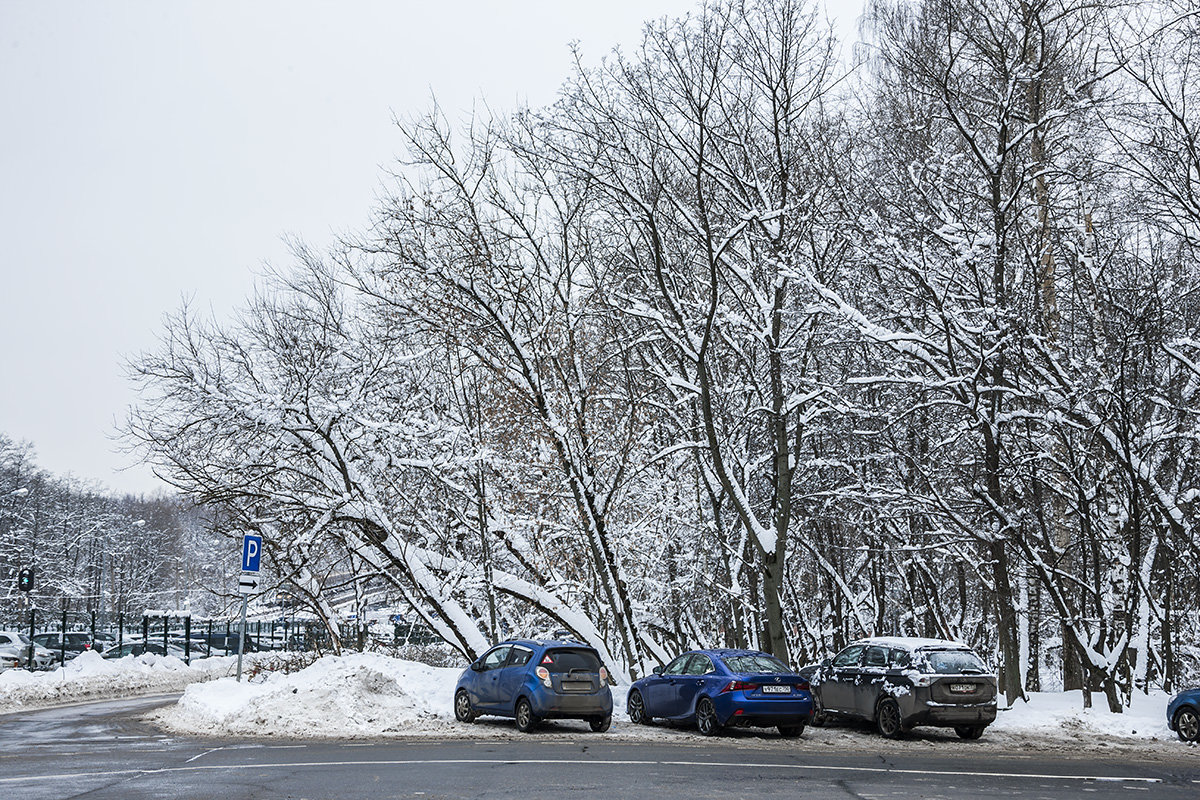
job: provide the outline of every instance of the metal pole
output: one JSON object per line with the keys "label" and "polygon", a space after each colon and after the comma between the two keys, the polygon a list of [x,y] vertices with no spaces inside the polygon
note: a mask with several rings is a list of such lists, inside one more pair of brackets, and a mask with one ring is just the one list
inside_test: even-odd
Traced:
{"label": "metal pole", "polygon": [[190,664],[190,651],[191,629],[191,618],[190,615],[184,618],[184,628],[185,644],[184,648],[185,652],[185,663]]}
{"label": "metal pole", "polygon": [[124,622],[123,611],[118,613],[118,653],[123,645],[123,638]]}
{"label": "metal pole", "polygon": [[62,604],[62,616],[60,638],[60,666],[65,666],[65,638],[67,626],[67,605],[65,599]]}
{"label": "metal pole", "polygon": [[163,652],[164,656],[167,655],[168,641],[168,628],[169,618],[164,612],[163,621]]}
{"label": "metal pole", "polygon": [[241,611],[241,619],[239,627],[237,674],[237,682],[241,680],[245,630],[246,626],[246,617],[248,601],[248,596],[244,596]]}
{"label": "metal pole", "polygon": [[35,609],[31,602],[30,613],[30,640],[28,656],[28,666],[31,672],[34,670],[34,666],[35,644],[33,640],[35,633]]}

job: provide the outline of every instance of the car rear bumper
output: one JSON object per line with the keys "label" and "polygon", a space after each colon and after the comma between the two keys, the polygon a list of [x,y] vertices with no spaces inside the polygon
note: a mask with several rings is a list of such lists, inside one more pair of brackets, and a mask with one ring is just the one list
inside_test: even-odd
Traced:
{"label": "car rear bumper", "polygon": [[535,693],[530,699],[535,715],[544,718],[570,718],[611,717],[613,705],[611,692],[606,690],[598,693],[565,694],[542,692]]}
{"label": "car rear bumper", "polygon": [[978,725],[988,725],[995,721],[997,714],[997,704],[993,701],[984,704],[968,705],[955,705],[934,703],[918,704],[914,707],[911,714],[905,716],[905,724],[939,726]]}
{"label": "car rear bumper", "polygon": [[743,692],[729,692],[720,694],[712,698],[720,724],[725,725],[734,723],[759,726],[798,725],[807,723],[811,717],[813,706],[811,695],[807,692],[798,692],[790,696],[765,698],[748,696]]}

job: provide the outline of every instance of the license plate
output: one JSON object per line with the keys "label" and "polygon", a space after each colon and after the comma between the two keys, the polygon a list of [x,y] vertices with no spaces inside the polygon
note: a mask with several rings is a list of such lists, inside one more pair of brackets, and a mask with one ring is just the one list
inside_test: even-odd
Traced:
{"label": "license plate", "polygon": [[591,692],[593,688],[592,682],[576,681],[561,681],[562,692]]}
{"label": "license plate", "polygon": [[954,693],[973,693],[976,688],[974,684],[964,683],[952,683],[949,687],[950,691]]}
{"label": "license plate", "polygon": [[791,694],[791,687],[787,685],[763,685],[761,688],[764,693],[787,694]]}

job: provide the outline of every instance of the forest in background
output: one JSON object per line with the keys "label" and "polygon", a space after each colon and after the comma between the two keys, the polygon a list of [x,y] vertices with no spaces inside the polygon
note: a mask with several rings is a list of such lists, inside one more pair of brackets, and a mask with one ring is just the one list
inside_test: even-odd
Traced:
{"label": "forest in background", "polygon": [[[95,615],[97,625],[107,628],[123,616],[131,626],[148,609],[189,610],[200,616],[219,613],[222,603],[210,590],[227,589],[228,581],[217,581],[212,558],[214,546],[199,510],[177,497],[116,495],[102,487],[68,477],[55,476],[38,466],[32,445],[0,436],[0,627],[28,631],[30,604],[38,610],[38,630],[56,629],[66,609],[70,629],[86,629]],[[18,571],[27,568],[34,569],[34,588],[29,592],[18,591]]]}
{"label": "forest in background", "polygon": [[817,660],[862,634],[912,634],[965,640],[993,661],[1010,703],[1029,690],[1092,687],[1118,712],[1134,693],[1200,676],[1197,446],[1200,374],[1198,71],[1200,8],[1193,0],[1133,4],[1104,0],[880,0],[869,5],[860,42],[848,59],[809,4],[726,0],[699,6],[688,19],[648,23],[640,48],[575,68],[554,106],[451,125],[437,108],[398,124],[405,154],[391,170],[392,190],[360,234],[323,253],[296,242],[294,264],[275,269],[232,322],[181,309],[166,322],[160,347],[130,365],[143,396],[124,430],[162,477],[193,501],[217,510],[222,531],[262,533],[273,579],[336,629],[330,579],[361,608],[380,590],[398,597],[447,642],[472,658],[502,636],[563,629],[597,647],[620,679],[640,675],[682,647],[759,647],[798,663]]}

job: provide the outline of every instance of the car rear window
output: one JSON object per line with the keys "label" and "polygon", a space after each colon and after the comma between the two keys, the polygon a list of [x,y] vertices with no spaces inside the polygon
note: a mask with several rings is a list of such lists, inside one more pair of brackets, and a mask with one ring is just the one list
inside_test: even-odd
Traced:
{"label": "car rear window", "polygon": [[592,672],[598,672],[601,666],[599,658],[595,651],[579,648],[559,648],[546,651],[539,663],[553,673],[568,673],[573,670],[586,670]]}
{"label": "car rear window", "polygon": [[81,633],[68,633],[64,635],[67,643],[73,645],[87,645],[90,640],[89,634]]}
{"label": "car rear window", "polygon": [[790,673],[791,671],[783,662],[771,656],[765,655],[728,656],[722,659],[727,667],[734,673],[754,673],[777,674]]}
{"label": "car rear window", "polygon": [[933,650],[923,652],[925,662],[928,666],[928,672],[940,674],[986,673],[987,669],[983,662],[972,652],[968,650]]}

